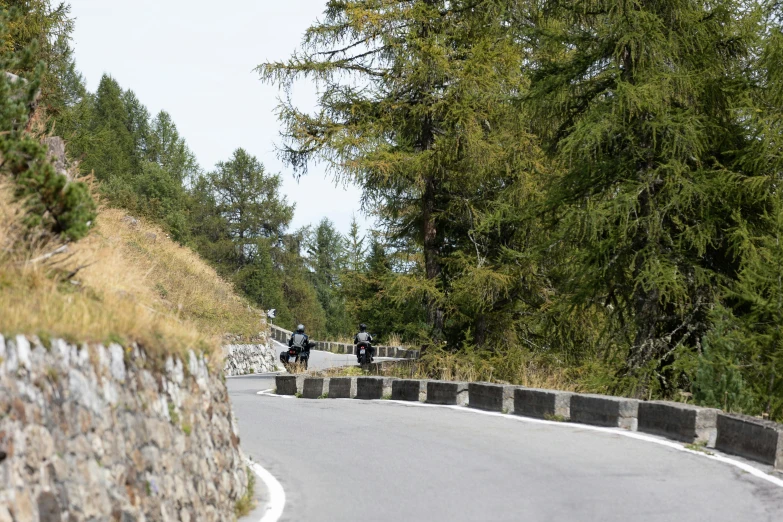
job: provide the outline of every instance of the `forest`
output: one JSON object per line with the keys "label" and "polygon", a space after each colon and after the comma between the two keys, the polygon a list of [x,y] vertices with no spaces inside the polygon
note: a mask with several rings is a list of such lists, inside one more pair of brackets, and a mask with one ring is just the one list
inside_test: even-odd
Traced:
{"label": "forest", "polygon": [[[75,240],[88,233],[96,203],[119,207],[161,225],[172,238],[196,251],[259,308],[277,310],[277,323],[288,328],[301,321],[315,338],[348,337],[362,321],[381,339],[395,338],[424,349],[423,365],[433,374],[526,384],[560,385],[583,391],[686,401],[781,420],[783,416],[783,191],[783,7],[778,1],[689,0],[325,0],[324,15],[305,32],[300,48],[286,61],[257,64],[258,80],[280,87],[280,153],[291,171],[273,174],[243,148],[215,166],[200,166],[167,112],[151,115],[130,88],[105,75],[94,93],[86,89],[69,45],[74,22],[67,6],[46,0],[2,1],[2,69],[28,79],[28,98],[0,106],[2,173],[13,178],[32,222]],[[290,228],[295,203],[280,194],[281,175],[305,176],[315,161],[325,163],[336,182],[355,182],[363,191],[363,210],[375,219],[376,228],[363,234],[356,222],[345,236],[327,219],[296,231]],[[63,137],[85,180],[65,186],[47,165],[17,122],[37,89],[49,132]],[[318,106],[313,113],[296,106],[285,93],[302,80],[318,86]],[[0,97],[10,100],[14,81],[0,78]],[[101,202],[93,202],[83,183],[97,184]]]}

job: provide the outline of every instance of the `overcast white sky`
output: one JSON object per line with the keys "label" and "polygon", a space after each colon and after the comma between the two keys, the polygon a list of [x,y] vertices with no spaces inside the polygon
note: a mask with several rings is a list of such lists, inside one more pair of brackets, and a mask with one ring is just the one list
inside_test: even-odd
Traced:
{"label": "overcast white sky", "polygon": [[[275,150],[280,128],[274,113],[279,92],[276,87],[262,84],[252,69],[262,62],[285,59],[298,47],[305,29],[322,15],[326,0],[224,0],[220,2],[195,0],[70,0],[76,23],[73,41],[77,66],[86,78],[89,90],[94,92],[103,72],[112,75],[124,89],[132,89],[153,115],[162,109],[168,111],[204,169],[212,169],[217,161],[227,160],[236,148],[243,147],[262,161],[269,172],[281,173],[283,181],[283,192],[296,207],[292,228],[318,222],[325,215],[343,232],[347,232],[352,214],[364,225],[367,219],[359,213],[360,190],[356,187],[336,187],[321,167],[314,168],[297,183],[290,170],[277,159]],[[300,85],[295,94],[294,102],[304,107],[312,107],[315,101],[314,92],[308,85]]]}

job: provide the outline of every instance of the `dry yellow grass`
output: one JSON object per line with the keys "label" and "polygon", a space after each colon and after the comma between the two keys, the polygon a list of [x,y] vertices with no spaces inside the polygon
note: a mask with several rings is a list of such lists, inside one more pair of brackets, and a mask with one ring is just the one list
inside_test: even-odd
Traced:
{"label": "dry yellow grass", "polygon": [[130,219],[122,210],[101,208],[96,226],[89,236],[76,243],[66,245],[67,251],[47,258],[41,258],[63,246],[51,239],[28,237],[21,225],[18,206],[12,203],[8,186],[0,180],[0,332],[7,334],[21,333],[63,337],[84,342],[137,342],[150,354],[184,353],[189,347],[212,354],[214,363],[220,359],[219,345],[223,334],[230,333],[251,337],[266,328],[264,315],[234,293],[233,288],[192,251],[173,242],[159,229],[140,220]]}

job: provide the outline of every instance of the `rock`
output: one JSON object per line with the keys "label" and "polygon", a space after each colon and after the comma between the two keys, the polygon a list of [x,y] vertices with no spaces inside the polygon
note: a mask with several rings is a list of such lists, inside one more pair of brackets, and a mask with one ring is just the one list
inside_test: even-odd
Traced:
{"label": "rock", "polygon": [[19,365],[19,361],[17,353],[16,346],[14,341],[9,339],[6,343],[6,351],[5,369],[9,374],[17,372]]}
{"label": "rock", "polygon": [[48,148],[48,157],[51,159],[57,173],[66,176],[69,182],[73,180],[68,171],[68,162],[65,150],[65,143],[61,137],[53,136],[44,139],[43,142]]}
{"label": "rock", "polygon": [[75,369],[71,369],[68,375],[69,385],[69,390],[70,398],[77,404],[81,405],[95,413],[99,413],[101,409],[100,400],[97,395],[94,387],[80,371]]}
{"label": "rock", "polygon": [[8,509],[6,506],[0,505],[0,522],[14,522]]}
{"label": "rock", "polygon": [[17,490],[11,502],[10,510],[13,515],[13,520],[20,521],[32,521],[37,519],[36,509],[30,496],[30,491],[26,490]]}
{"label": "rock", "polygon": [[39,522],[61,522],[61,516],[60,507],[56,496],[51,492],[45,491],[40,493],[37,500],[39,516]]}
{"label": "rock", "polygon": [[135,218],[129,215],[127,215],[122,218],[123,222],[127,223],[130,228],[137,228],[139,225],[139,221]]}
{"label": "rock", "polygon": [[31,366],[31,348],[30,343],[25,336],[17,335],[15,341],[16,348],[19,365],[29,370]]}
{"label": "rock", "polygon": [[56,339],[52,341],[52,347],[51,351],[59,356],[59,360],[58,363],[62,365],[68,365],[70,361],[70,348],[68,344],[64,341],[60,339]]}
{"label": "rock", "polygon": [[48,430],[42,426],[36,425],[29,425],[24,428],[25,454],[25,463],[30,469],[37,470],[54,454],[54,442]]}
{"label": "rock", "polygon": [[126,377],[126,372],[124,358],[124,351],[122,347],[116,343],[112,343],[109,347],[110,357],[111,355],[110,368],[113,379],[124,384]]}
{"label": "rock", "polygon": [[160,459],[160,451],[157,447],[150,445],[144,447],[141,451],[142,464],[145,471],[151,472],[155,472],[158,466]]}

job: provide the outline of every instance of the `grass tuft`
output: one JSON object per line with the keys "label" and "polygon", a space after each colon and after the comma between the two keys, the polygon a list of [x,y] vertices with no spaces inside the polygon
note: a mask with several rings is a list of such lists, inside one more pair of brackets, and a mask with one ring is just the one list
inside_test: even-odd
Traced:
{"label": "grass tuft", "polygon": [[236,501],[234,510],[236,518],[240,518],[249,514],[255,506],[255,498],[254,494],[255,486],[255,476],[248,466],[247,470],[248,480],[247,490],[244,495]]}
{"label": "grass tuft", "polygon": [[697,442],[693,443],[685,444],[684,447],[689,450],[702,453],[709,455],[713,455],[714,453],[706,449],[706,442]]}

